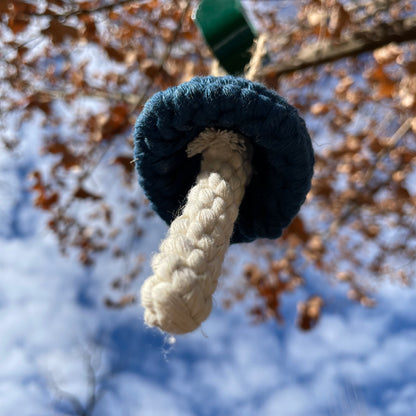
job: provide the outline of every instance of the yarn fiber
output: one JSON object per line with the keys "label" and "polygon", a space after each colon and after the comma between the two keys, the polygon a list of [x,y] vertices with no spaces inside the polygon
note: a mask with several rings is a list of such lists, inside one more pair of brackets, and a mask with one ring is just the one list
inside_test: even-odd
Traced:
{"label": "yarn fiber", "polygon": [[150,326],[156,326],[166,332],[174,334],[183,334],[195,330],[210,314],[212,307],[212,296],[216,288],[225,254],[229,245],[234,225],[245,190],[251,174],[250,151],[247,147],[245,138],[238,134],[230,131],[217,131],[213,129],[206,129],[186,148],[189,157],[202,152],[200,172],[187,197],[187,201],[180,216],[173,220],[165,240],[161,243],[158,254],[154,256],[152,261],[153,275],[144,282],[141,291],[142,304],[145,309],[145,321]]}
{"label": "yarn fiber", "polygon": [[313,171],[314,159],[311,141],[304,122],[296,110],[275,92],[257,83],[241,78],[231,76],[217,77],[194,77],[191,81],[157,93],[146,103],[135,127],[135,159],[140,183],[155,210],[163,220],[170,225],[184,203],[189,190],[194,183],[201,165],[200,155],[188,158],[186,152],[188,144],[207,128],[232,131],[247,138],[253,148],[252,177],[242,201],[230,243],[248,242],[258,238],[277,238],[299,210],[310,188]]}

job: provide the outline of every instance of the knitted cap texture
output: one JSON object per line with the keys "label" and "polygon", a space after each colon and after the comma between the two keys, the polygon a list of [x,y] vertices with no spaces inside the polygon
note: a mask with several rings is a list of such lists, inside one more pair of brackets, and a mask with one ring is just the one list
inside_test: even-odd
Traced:
{"label": "knitted cap texture", "polygon": [[275,92],[258,83],[231,76],[217,77],[194,77],[190,81],[157,93],[147,101],[136,123],[134,134],[136,168],[139,174],[139,181],[153,208],[164,221],[170,224],[180,211],[199,171],[200,155],[188,158],[186,151],[188,144],[208,127],[234,131],[243,135],[250,141],[253,149],[253,173],[245,193],[235,225],[231,243],[249,242],[257,238],[277,238],[298,212],[310,189],[313,172],[314,158],[311,140],[303,120],[295,109]]}

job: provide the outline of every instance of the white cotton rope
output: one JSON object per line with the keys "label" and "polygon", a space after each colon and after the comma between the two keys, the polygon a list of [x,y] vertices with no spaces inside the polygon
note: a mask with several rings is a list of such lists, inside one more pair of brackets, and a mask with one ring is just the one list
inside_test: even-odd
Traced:
{"label": "white cotton rope", "polygon": [[267,53],[266,42],[266,34],[260,34],[253,44],[252,51],[252,56],[249,63],[245,69],[245,78],[249,80],[253,81],[257,80],[262,64],[263,59]]}
{"label": "white cotton rope", "polygon": [[141,291],[141,298],[145,311],[145,322],[150,326],[155,326],[166,332],[173,334],[184,334],[197,329],[210,314],[212,307],[212,296],[216,289],[226,251],[228,249],[234,225],[245,190],[251,174],[251,151],[245,138],[235,132],[206,129],[187,147],[188,158],[202,152],[201,168],[195,184],[191,189],[181,215],[172,222],[166,238],[159,247],[159,252],[152,259],[153,275],[144,282]]}

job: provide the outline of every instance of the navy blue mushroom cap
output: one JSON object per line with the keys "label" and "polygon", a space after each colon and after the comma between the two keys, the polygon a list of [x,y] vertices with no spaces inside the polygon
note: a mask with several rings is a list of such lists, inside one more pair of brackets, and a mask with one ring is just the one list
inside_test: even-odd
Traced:
{"label": "navy blue mushroom cap", "polygon": [[157,93],[147,101],[136,123],[134,134],[134,155],[140,183],[153,208],[166,223],[170,224],[179,213],[199,172],[201,156],[187,157],[186,148],[205,128],[215,128],[221,130],[230,130],[241,134],[249,140],[253,149],[253,173],[246,190],[234,228],[231,243],[248,242],[258,238],[277,238],[298,212],[310,189],[313,172],[314,158],[311,140],[303,120],[295,109],[276,93],[260,84],[241,78],[231,76],[217,77],[194,77],[190,81]]}

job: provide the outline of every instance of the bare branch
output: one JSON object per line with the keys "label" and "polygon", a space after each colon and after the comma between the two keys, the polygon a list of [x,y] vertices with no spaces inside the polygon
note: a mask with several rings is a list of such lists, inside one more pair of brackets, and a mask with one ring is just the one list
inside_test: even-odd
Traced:
{"label": "bare branch", "polygon": [[49,89],[33,91],[32,95],[40,94],[43,97],[50,97],[51,100],[56,99],[68,99],[81,96],[83,97],[100,98],[107,100],[111,100],[125,102],[132,105],[136,106],[140,106],[144,101],[148,97],[143,97],[143,95],[135,94],[124,93],[115,91],[111,92],[93,88],[89,88],[81,93],[77,92],[68,91],[61,89]]}
{"label": "bare branch", "polygon": [[160,67],[162,67],[166,61],[167,61],[171,54],[172,49],[177,40],[183,25],[184,20],[190,8],[191,4],[191,0],[188,0],[182,10],[182,13],[180,18],[174,31],[172,39],[167,46],[160,63]]}
{"label": "bare branch", "polygon": [[58,401],[67,401],[73,409],[76,415],[81,416],[85,414],[83,405],[82,404],[78,398],[74,395],[60,388],[56,382],[52,382],[54,383],[50,383],[56,397]]}
{"label": "bare branch", "polygon": [[[363,184],[367,184],[374,175],[377,169],[379,162],[390,153],[390,152],[397,144],[409,130],[411,127],[412,118],[407,118],[401,125],[388,141],[387,146],[380,150],[381,151],[377,154],[377,158],[362,180]],[[351,216],[356,210],[362,208],[362,206],[355,202],[351,202],[345,207],[345,211],[331,224],[329,231],[329,235],[334,235],[337,230],[341,224],[345,223]],[[373,189],[373,193],[380,189],[386,187],[386,183],[382,182],[377,185],[376,189]],[[390,180],[390,178],[387,178],[387,184]]]}
{"label": "bare branch", "polygon": [[[36,13],[29,13],[31,14],[23,13],[19,13],[19,16],[23,16],[34,17],[32,16],[41,17],[49,17],[54,18],[65,19],[72,16],[79,16],[97,13],[112,10],[117,7],[131,4],[139,2],[139,0],[119,0],[118,2],[103,5],[95,8],[87,9],[79,8],[75,8],[65,13],[56,13],[48,11]],[[140,2],[142,4],[148,2],[149,0]]]}
{"label": "bare branch", "polygon": [[[106,379],[110,379],[114,373],[105,374],[101,377],[97,378],[97,373],[101,364],[101,356],[97,349],[90,351],[87,349],[83,349],[82,354],[82,360],[85,366],[87,386],[89,391],[87,400],[85,404],[74,394],[62,389],[54,379],[52,373],[49,377],[49,384],[57,401],[63,401],[70,405],[77,416],[92,416],[96,405],[105,392],[105,391],[99,388],[99,381]],[[94,364],[94,359],[98,356],[99,360],[97,364]]]}
{"label": "bare branch", "polygon": [[294,58],[282,63],[269,65],[262,70],[259,75],[262,77],[272,78],[304,69],[317,66],[345,58],[359,55],[365,52],[369,52],[387,45],[392,42],[401,43],[416,40],[416,16],[390,23],[380,24],[368,30],[356,32],[346,39],[336,43],[332,42],[321,42],[303,49]]}

